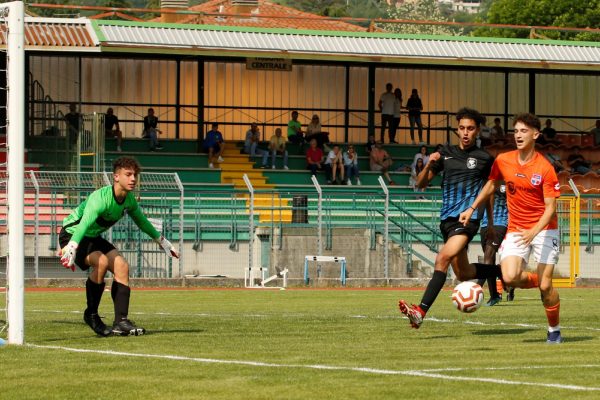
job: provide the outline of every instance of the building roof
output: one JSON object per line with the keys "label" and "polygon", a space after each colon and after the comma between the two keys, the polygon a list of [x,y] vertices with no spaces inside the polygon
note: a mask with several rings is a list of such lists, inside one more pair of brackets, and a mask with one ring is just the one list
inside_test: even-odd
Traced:
{"label": "building roof", "polygon": [[[90,21],[86,19],[70,19],[27,17],[25,19],[25,46],[26,50],[51,50],[74,51],[100,51],[99,42],[95,33],[91,26]],[[0,24],[0,46],[6,46],[6,24]]]}
{"label": "building roof", "polygon": [[[273,28],[306,29],[311,30],[338,31],[367,31],[364,27],[341,21],[333,20],[317,15],[263,0],[258,0],[255,5],[243,4],[230,0],[210,0],[205,3],[190,7],[190,11],[206,13],[210,15],[189,15],[178,21],[180,23],[225,26],[239,26]],[[160,17],[152,21],[161,22]],[[234,14],[243,14],[237,16]]]}

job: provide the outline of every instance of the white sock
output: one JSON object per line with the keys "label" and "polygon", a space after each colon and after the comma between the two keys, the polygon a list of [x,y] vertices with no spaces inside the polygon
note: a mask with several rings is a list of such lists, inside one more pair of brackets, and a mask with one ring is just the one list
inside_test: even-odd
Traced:
{"label": "white sock", "polygon": [[560,325],[556,325],[558,326],[550,327],[549,325],[548,330],[548,332],[552,333],[553,332],[560,331]]}

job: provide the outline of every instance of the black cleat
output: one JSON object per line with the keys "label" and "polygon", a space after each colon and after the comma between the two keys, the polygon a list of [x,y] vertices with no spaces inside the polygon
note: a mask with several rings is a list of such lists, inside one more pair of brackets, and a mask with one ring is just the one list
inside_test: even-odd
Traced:
{"label": "black cleat", "polygon": [[513,287],[509,288],[507,296],[507,301],[513,301],[514,299],[515,288],[511,288]]}
{"label": "black cleat", "polygon": [[112,330],[113,335],[120,336],[139,336],[145,334],[145,329],[140,327],[135,326],[133,322],[127,319],[124,319],[120,321],[115,321]]}
{"label": "black cleat", "polygon": [[111,334],[111,330],[102,321],[98,314],[92,313],[88,313],[84,312],[84,322],[98,335],[105,337]]}

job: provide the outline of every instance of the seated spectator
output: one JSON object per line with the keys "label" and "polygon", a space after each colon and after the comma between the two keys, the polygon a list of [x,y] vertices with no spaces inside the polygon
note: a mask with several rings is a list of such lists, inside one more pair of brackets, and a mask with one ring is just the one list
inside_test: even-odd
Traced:
{"label": "seated spectator", "polygon": [[252,123],[250,129],[246,132],[246,136],[244,144],[244,153],[248,154],[252,157],[261,156],[263,157],[262,167],[265,168],[267,165],[268,156],[269,152],[258,147],[260,139],[260,131],[256,123]]}
{"label": "seated spectator", "polygon": [[480,133],[478,138],[479,140],[479,147],[483,149],[484,148],[485,148],[493,143],[492,136],[492,132],[491,128],[487,126],[486,122],[485,122],[481,124],[480,129]]}
{"label": "seated spectator", "polygon": [[292,119],[288,123],[288,127],[287,131],[288,141],[295,144],[301,144],[301,145],[305,142],[304,135],[301,128],[301,124],[298,120],[298,111],[292,111]]}
{"label": "seated spectator", "polygon": [[415,169],[414,168],[416,164],[419,159],[422,159],[425,165],[426,165],[429,159],[429,156],[427,152],[427,146],[423,145],[420,148],[420,149],[419,153],[415,154],[413,161],[411,165],[411,169]]}
{"label": "seated spectator", "polygon": [[[413,188],[414,192],[423,192],[426,190],[423,188],[418,188],[416,184],[418,175],[423,171],[425,164],[424,158],[420,158],[416,160],[416,164],[412,167],[411,171],[411,175],[409,179],[409,183],[412,188]],[[417,198],[422,199],[422,195]]]}
{"label": "seated spectator", "polygon": [[594,128],[589,132],[593,135],[594,145],[595,146],[599,146],[600,144],[600,120],[596,120],[595,124],[595,128]]}
{"label": "seated spectator", "polygon": [[[275,133],[270,140],[269,149],[271,153],[272,157],[272,169],[276,169],[276,157],[279,153],[283,158],[283,167],[286,171],[288,168],[288,153],[286,149],[286,141],[283,137],[281,128],[276,128]],[[266,165],[266,161],[267,160],[263,159],[263,164]]]}
{"label": "seated spectator", "polygon": [[361,185],[359,168],[358,165],[358,156],[356,153],[353,145],[349,145],[347,151],[343,153],[344,166],[346,173],[347,185],[352,185],[352,178],[356,177],[356,185]]}
{"label": "seated spectator", "polygon": [[369,135],[368,138],[368,140],[365,146],[365,150],[367,154],[370,154],[373,148],[375,147],[376,143],[375,136],[373,135]]}
{"label": "seated spectator", "polygon": [[343,183],[344,179],[345,172],[342,154],[338,145],[334,145],[331,151],[329,151],[328,155],[325,161],[325,167],[327,176],[328,184],[337,184],[337,174],[339,171],[340,182]]}
{"label": "seated spectator", "polygon": [[552,152],[548,152],[544,155],[549,161],[555,170],[556,173],[558,173],[564,170],[565,170],[565,168],[561,160],[561,158],[559,154],[551,153]]}
{"label": "seated spectator", "polygon": [[591,163],[584,158],[580,153],[580,149],[577,145],[572,148],[573,153],[568,156],[567,161],[568,166],[571,168],[571,173],[584,174],[591,171]]}
{"label": "seated spectator", "polygon": [[162,146],[158,143],[158,134],[162,133],[157,127],[158,119],[155,115],[153,108],[148,108],[148,115],[143,118],[144,129],[142,137],[150,139],[150,151],[162,150]]}
{"label": "seated spectator", "polygon": [[495,143],[503,143],[507,142],[507,138],[506,138],[504,130],[501,125],[501,119],[497,117],[497,118],[494,119],[494,126],[491,128],[492,140]]}
{"label": "seated spectator", "polygon": [[545,122],[545,126],[542,130],[536,141],[537,144],[543,145],[552,143],[556,144],[560,144],[560,141],[556,138],[557,132],[552,126],[552,120],[548,118]]}
{"label": "seated spectator", "polygon": [[104,123],[105,125],[105,138],[111,138],[116,137],[117,143],[117,151],[120,152],[122,151],[121,147],[122,141],[122,132],[120,129],[118,117],[114,113],[112,108],[108,108],[106,112]]}
{"label": "seated spectator", "polygon": [[393,162],[390,156],[380,143],[378,143],[372,150],[370,154],[370,171],[380,171],[384,177],[389,181],[389,185],[395,185],[391,178],[389,174],[389,170],[391,167]]}
{"label": "seated spectator", "polygon": [[309,169],[312,175],[316,175],[317,171],[322,169],[323,153],[322,149],[317,147],[317,141],[314,139],[309,142],[309,147],[306,152],[307,169]]}
{"label": "seated spectator", "polygon": [[214,168],[214,162],[218,162],[221,163],[225,161],[222,156],[225,146],[222,134],[218,129],[218,123],[212,123],[212,128],[207,134],[204,140],[203,145],[204,151],[208,153],[209,163],[209,168]]}
{"label": "seated spectator", "polygon": [[314,114],[311,121],[307,127],[306,132],[306,136],[305,140],[308,142],[313,139],[317,139],[317,146],[325,151],[331,150],[326,148],[325,144],[329,142],[328,132],[323,132],[321,124],[319,119],[319,115]]}

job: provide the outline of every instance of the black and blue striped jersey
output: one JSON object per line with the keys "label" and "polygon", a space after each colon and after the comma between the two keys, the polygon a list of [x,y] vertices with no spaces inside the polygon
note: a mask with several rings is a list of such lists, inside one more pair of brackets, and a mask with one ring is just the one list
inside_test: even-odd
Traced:
{"label": "black and blue striped jersey", "polygon": [[[494,159],[489,153],[475,146],[463,150],[458,145],[445,145],[440,151],[441,158],[432,164],[431,171],[439,175],[443,170],[442,189],[442,205],[440,217],[442,221],[451,218],[458,218],[461,212],[469,208],[487,181]],[[473,212],[472,219],[481,220],[485,206]]]}
{"label": "black and blue striped jersey", "polygon": [[[496,190],[494,194],[493,219],[494,226],[501,226],[508,227],[508,212],[506,196],[506,186],[503,182]],[[480,224],[482,228],[488,226],[487,210],[486,210]]]}

